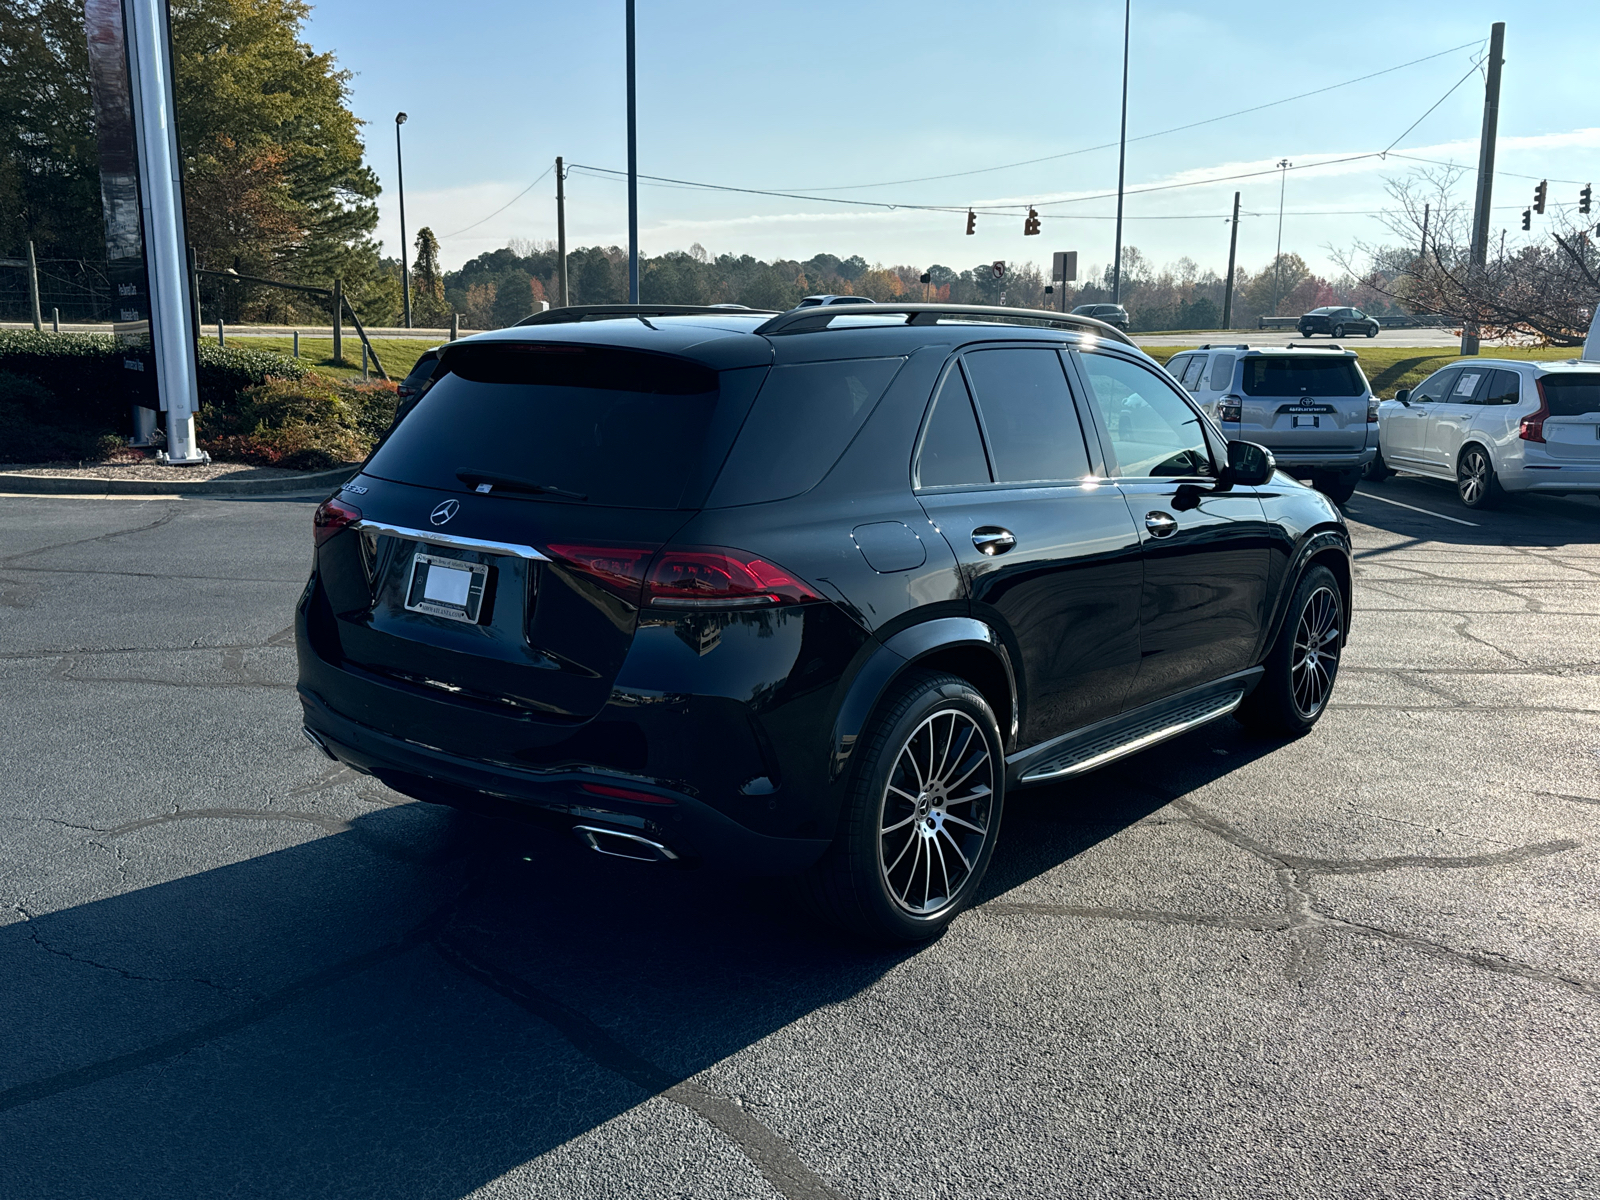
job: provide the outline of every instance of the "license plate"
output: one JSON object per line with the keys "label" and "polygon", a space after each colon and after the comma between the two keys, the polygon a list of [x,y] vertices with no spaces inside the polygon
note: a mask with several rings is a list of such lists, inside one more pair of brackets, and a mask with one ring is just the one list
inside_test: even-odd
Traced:
{"label": "license plate", "polygon": [[1315,415],[1294,415],[1292,427],[1296,428],[1305,427],[1310,427],[1315,428],[1320,427],[1320,417]]}
{"label": "license plate", "polygon": [[481,610],[488,574],[488,566],[436,555],[420,553],[414,555],[404,608],[447,619],[477,624]]}

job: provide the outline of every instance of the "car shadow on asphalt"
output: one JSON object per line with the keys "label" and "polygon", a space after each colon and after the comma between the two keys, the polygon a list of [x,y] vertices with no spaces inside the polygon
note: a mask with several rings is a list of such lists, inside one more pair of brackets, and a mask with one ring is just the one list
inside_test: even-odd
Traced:
{"label": "car shadow on asphalt", "polygon": [[[18,1196],[330,1195],[339,1197],[461,1196],[543,1154],[556,1171],[562,1146],[587,1137],[616,1138],[642,1161],[670,1151],[624,1122],[642,1102],[679,1104],[721,1128],[755,1164],[784,1151],[761,1145],[760,1121],[696,1075],[774,1034],[802,1045],[828,1014],[925,950],[861,945],[813,923],[793,882],[607,860],[542,829],[402,803],[308,834],[310,841],[0,928],[0,1140],[0,1193]],[[1014,793],[984,895],[991,898],[1066,864],[1182,795],[1276,748],[1225,721],[1075,782]],[[220,822],[258,820],[229,809],[184,820],[182,813],[83,835],[127,864],[158,859],[165,839],[216,835]],[[846,1076],[873,1070],[870,1062],[837,1061],[816,1068]]]}

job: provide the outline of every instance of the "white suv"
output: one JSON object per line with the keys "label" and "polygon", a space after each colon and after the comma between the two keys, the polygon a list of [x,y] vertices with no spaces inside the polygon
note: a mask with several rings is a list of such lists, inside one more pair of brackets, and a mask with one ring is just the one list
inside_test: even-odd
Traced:
{"label": "white suv", "polygon": [[1166,369],[1218,423],[1228,438],[1253,442],[1272,450],[1280,470],[1306,480],[1340,505],[1350,498],[1363,470],[1376,454],[1377,405],[1354,352],[1336,346],[1302,347],[1258,347],[1210,344],[1171,357]]}
{"label": "white suv", "polygon": [[1379,455],[1367,472],[1375,482],[1398,470],[1455,481],[1462,502],[1473,509],[1492,505],[1502,493],[1539,492],[1559,494],[1600,493],[1600,363],[1573,361],[1535,363],[1511,360],[1475,359],[1438,370],[1413,390],[1402,389],[1379,407]]}

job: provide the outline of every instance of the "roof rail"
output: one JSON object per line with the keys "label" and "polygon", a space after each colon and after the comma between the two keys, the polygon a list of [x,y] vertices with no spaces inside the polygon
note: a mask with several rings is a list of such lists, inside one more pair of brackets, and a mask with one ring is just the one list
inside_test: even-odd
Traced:
{"label": "roof rail", "polygon": [[1092,318],[1043,310],[982,305],[877,303],[872,305],[826,305],[794,309],[775,316],[756,328],[755,333],[771,335],[815,332],[827,329],[832,322],[842,317],[876,317],[904,315],[908,326],[937,325],[941,319],[985,323],[1035,325],[1076,330],[1134,345],[1131,339],[1113,326]]}
{"label": "roof rail", "polygon": [[1307,349],[1320,350],[1331,350],[1344,352],[1345,348],[1335,343],[1321,343],[1314,345],[1308,343],[1298,344],[1291,342],[1285,345],[1284,349],[1292,349],[1303,350]]}
{"label": "roof rail", "polygon": [[1248,343],[1239,343],[1235,344],[1221,343],[1207,343],[1199,346],[1198,350],[1232,349],[1247,350],[1251,348]]}
{"label": "roof rail", "polygon": [[718,305],[643,305],[605,304],[568,306],[530,315],[515,323],[516,327],[536,325],[575,323],[585,321],[660,316],[719,314],[723,315],[748,313],[752,315],[763,315],[777,312],[771,309],[747,309],[742,306]]}

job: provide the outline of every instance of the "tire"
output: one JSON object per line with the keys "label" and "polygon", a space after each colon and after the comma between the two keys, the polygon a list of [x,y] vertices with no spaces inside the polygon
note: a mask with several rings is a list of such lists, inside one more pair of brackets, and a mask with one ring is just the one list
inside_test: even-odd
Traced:
{"label": "tire", "polygon": [[1299,331],[1302,338],[1308,340],[1312,337],[1312,331],[1302,326]]}
{"label": "tire", "polygon": [[1353,469],[1348,471],[1315,473],[1313,477],[1313,487],[1337,504],[1342,505],[1350,501],[1361,475],[1361,471]]}
{"label": "tire", "polygon": [[1332,331],[1332,337],[1336,339],[1342,339],[1345,335],[1345,327],[1342,325],[1335,325]]}
{"label": "tire", "polygon": [[998,725],[990,705],[971,683],[951,675],[918,672],[908,677],[882,706],[859,741],[849,789],[835,842],[807,877],[812,897],[823,916],[846,931],[877,942],[908,944],[934,939],[974,898],[991,861],[1003,811],[1005,763]]}
{"label": "tire", "polygon": [[1362,472],[1362,478],[1373,483],[1380,483],[1396,473],[1387,466],[1380,448],[1373,460],[1366,464]]}
{"label": "tire", "polygon": [[1501,497],[1501,491],[1489,452],[1480,445],[1473,443],[1464,448],[1458,458],[1457,477],[1458,496],[1466,507],[1479,510],[1496,507]]}
{"label": "tire", "polygon": [[1369,339],[1376,337],[1380,328],[1374,325],[1367,328],[1366,335]]}
{"label": "tire", "polygon": [[1344,643],[1345,623],[1344,601],[1332,572],[1326,566],[1314,565],[1299,579],[1276,642],[1263,664],[1264,678],[1234,713],[1241,723],[1255,731],[1275,736],[1298,737],[1310,731],[1324,712],[1333,689]]}

